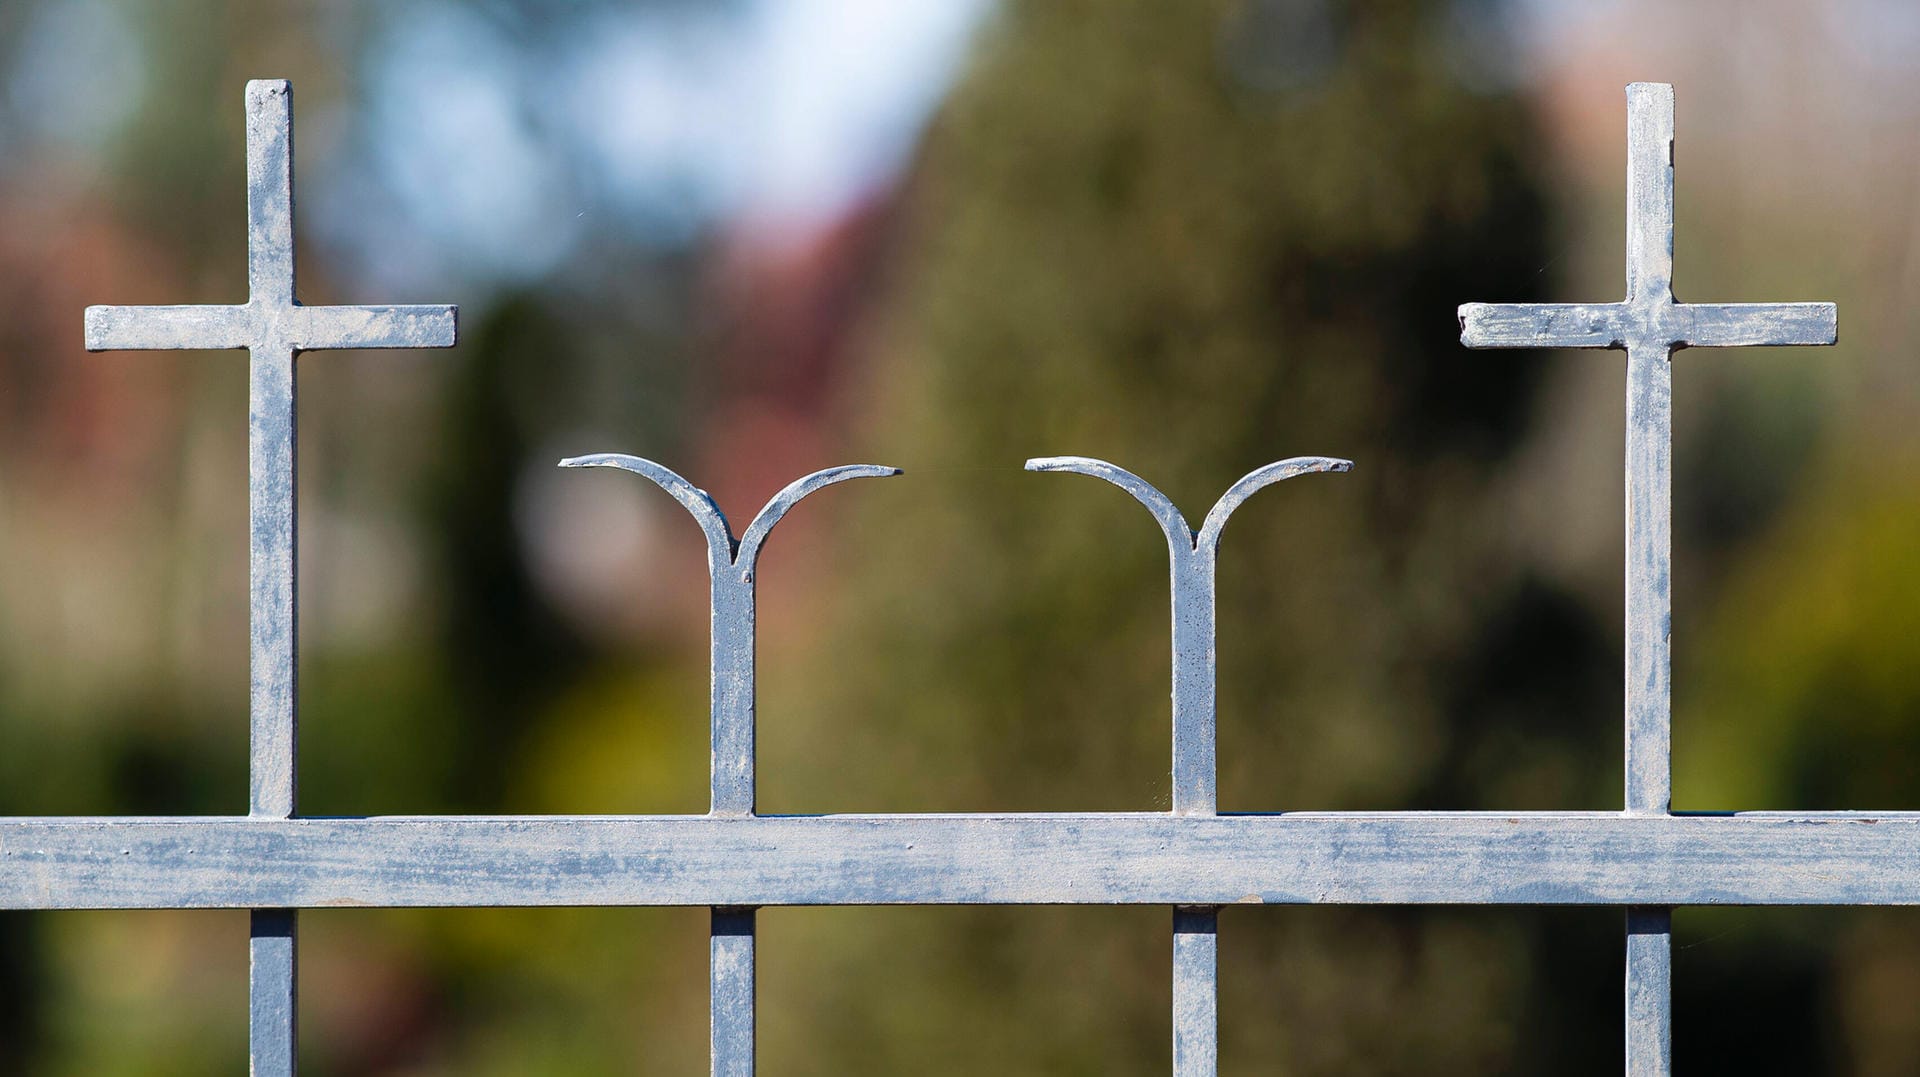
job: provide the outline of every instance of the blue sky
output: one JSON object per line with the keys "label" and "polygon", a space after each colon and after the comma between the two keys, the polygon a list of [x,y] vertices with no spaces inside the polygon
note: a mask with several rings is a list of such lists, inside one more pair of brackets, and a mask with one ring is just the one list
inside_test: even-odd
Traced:
{"label": "blue sky", "polygon": [[[828,219],[897,170],[957,74],[991,0],[760,0],[699,10],[669,4],[600,14],[567,25],[563,36],[530,44],[469,7],[437,2],[415,3],[389,25],[368,56],[360,158],[343,158],[389,200],[381,213],[477,275],[521,278],[545,274],[599,229],[613,228],[665,249],[683,245],[724,221],[746,216],[792,226]],[[391,241],[390,228],[365,229],[366,201],[355,211],[325,212],[326,228],[353,248],[356,240]],[[342,189],[367,186],[344,176]]]}

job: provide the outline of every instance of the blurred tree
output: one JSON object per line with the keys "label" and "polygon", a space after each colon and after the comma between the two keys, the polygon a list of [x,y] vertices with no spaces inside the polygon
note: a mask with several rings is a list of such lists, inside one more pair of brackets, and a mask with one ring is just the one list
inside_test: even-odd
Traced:
{"label": "blurred tree", "polygon": [[[617,430],[654,456],[739,433],[714,419],[744,395],[806,395],[837,379],[847,457],[906,465],[913,480],[835,496],[784,527],[763,565],[762,810],[1146,809],[1167,807],[1165,549],[1138,505],[1093,481],[1020,472],[1024,457],[1072,452],[1109,458],[1159,484],[1193,517],[1253,466],[1303,452],[1354,457],[1358,471],[1263,492],[1234,518],[1220,567],[1222,808],[1614,808],[1619,788],[1617,613],[1570,587],[1509,525],[1512,463],[1532,441],[1540,356],[1459,350],[1452,311],[1461,300],[1552,297],[1539,144],[1528,107],[1482,70],[1502,5],[1471,0],[1208,0],[1187,6],[1008,0],[898,198],[871,207],[892,263],[845,272],[799,374],[699,350],[774,351],[768,336],[701,342],[700,275],[722,260],[597,226],[563,271],[468,306],[466,344],[415,402],[370,399],[339,363],[304,370],[308,507],[347,502],[412,529],[427,592],[402,602],[398,638],[314,642],[306,652],[304,810],[689,810],[703,794],[702,627],[614,640],[555,601],[529,558],[527,489],[579,429]],[[4,229],[5,539],[41,576],[95,583],[87,625],[142,625],[123,665],[77,663],[50,689],[62,656],[13,619],[0,661],[0,810],[231,811],[242,782],[238,612],[241,545],[239,371],[231,356],[112,367],[71,354],[83,302],[224,300],[242,285],[237,80],[267,70],[296,77],[305,109],[364,102],[383,17],[472,14],[518,47],[510,100],[541,98],[561,72],[568,33],[623,5],[500,0],[329,8],[206,0],[166,9],[99,2],[139,29],[152,92],[110,147],[130,236],[106,229],[59,264]],[[1911,806],[1916,698],[1902,645],[1913,638],[1914,466],[1810,500],[1740,448],[1729,407],[1682,478],[1714,641],[1680,685],[1699,713],[1678,729],[1678,790],[1689,807]],[[766,1073],[1164,1073],[1169,917],[1158,909],[769,910],[763,919],[762,1040]],[[1232,909],[1224,915],[1224,1063],[1230,1073],[1617,1073],[1619,920],[1615,911]],[[309,913],[304,970],[309,1074],[692,1072],[704,1052],[703,920],[696,910]],[[244,933],[233,916],[72,914],[0,922],[0,1052],[25,1072],[90,1074],[231,1071],[242,1048]],[[1680,914],[1680,1051],[1687,1072],[1912,1072],[1920,1027],[1901,1009],[1920,933],[1892,911],[1851,918],[1688,910]],[[665,508],[673,547],[646,569],[700,591],[692,530]],[[12,51],[43,1],[0,5],[0,47]],[[107,217],[104,194],[66,182],[73,217]],[[220,475],[196,507],[169,470]],[[118,584],[134,546],[163,586]],[[88,457],[117,443],[141,446],[142,469]],[[322,298],[331,286],[318,248],[303,285]],[[13,90],[0,139],[27,125]],[[863,350],[851,376],[834,352],[850,339]],[[833,543],[806,538],[814,518],[834,521]]]}
{"label": "blurred tree", "polygon": [[[1167,607],[1163,543],[1139,506],[1098,482],[1018,473],[1023,457],[1071,452],[1108,458],[1161,485],[1194,520],[1235,478],[1270,459],[1309,453],[1354,457],[1352,475],[1295,482],[1250,501],[1228,530],[1221,569],[1220,752],[1223,809],[1609,807],[1618,801],[1617,700],[1609,633],[1506,538],[1498,470],[1526,435],[1537,357],[1461,352],[1452,311],[1463,299],[1539,294],[1547,228],[1530,117],[1521,103],[1464,86],[1444,47],[1447,3],[1010,4],[925,150],[906,204],[899,282],[876,312],[868,377],[855,422],[858,455],[905,465],[916,487],[857,498],[831,651],[806,651],[808,718],[765,707],[764,800],[770,810],[1164,809],[1167,804]],[[1605,1072],[1617,1070],[1614,915],[1231,909],[1223,919],[1225,1069],[1306,1073]],[[770,1056],[808,1055],[793,1072],[1164,1072],[1168,918],[1159,910],[990,911],[882,918],[791,913],[769,918],[768,953],[806,952],[765,979],[768,1030]],[[819,1053],[821,1035],[878,1055]]]}

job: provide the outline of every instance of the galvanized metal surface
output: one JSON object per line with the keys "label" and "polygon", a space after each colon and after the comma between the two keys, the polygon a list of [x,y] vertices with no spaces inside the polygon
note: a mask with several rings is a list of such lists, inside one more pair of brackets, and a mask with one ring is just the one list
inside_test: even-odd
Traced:
{"label": "galvanized metal surface", "polygon": [[[1738,304],[1680,304],[1672,291],[1674,236],[1674,96],[1670,84],[1633,83],[1627,88],[1628,124],[1626,299],[1613,305],[1467,304],[1459,308],[1462,342],[1470,347],[1601,347],[1627,350],[1626,432],[1625,807],[1632,814],[1664,814],[1671,805],[1671,622],[1672,354],[1688,346],[1825,345],[1837,340],[1837,311],[1832,303]],[[1627,1073],[1640,1077],[1671,1073],[1670,909],[1630,909],[1627,954]]]}
{"label": "galvanized metal surface", "polygon": [[1601,347],[1627,350],[1625,805],[1624,812],[1218,814],[1216,778],[1215,571],[1219,535],[1234,509],[1263,486],[1307,472],[1347,470],[1347,461],[1309,456],[1265,466],[1234,484],[1195,530],[1160,491],[1115,465],[1076,456],[1032,460],[1028,468],[1089,474],[1120,486],[1149,509],[1169,543],[1172,625],[1172,811],[1115,813],[762,817],[755,812],[755,562],[771,528],[808,493],[847,479],[898,473],[871,464],[817,472],[785,488],[737,538],[711,498],[671,470],[637,457],[599,454],[563,464],[628,469],[658,484],[690,511],[706,536],[711,584],[711,810],[704,816],[296,818],[294,358],[304,349],[450,346],[456,332],[454,307],[300,307],[294,292],[291,97],[284,81],[247,85],[249,300],[244,306],[90,307],[85,317],[88,348],[247,348],[250,352],[251,794],[247,817],[0,819],[0,909],[249,908],[252,912],[251,1060],[256,1075],[294,1072],[297,908],[344,906],[692,905],[710,907],[711,1064],[715,1075],[754,1072],[756,907],[767,905],[990,904],[1156,904],[1173,908],[1173,1071],[1183,1077],[1215,1073],[1218,1059],[1218,909],[1229,904],[1587,904],[1626,908],[1626,1059],[1630,1076],[1671,1072],[1671,907],[1714,904],[1920,904],[1920,813],[1670,813],[1671,355],[1679,347],[1833,343],[1837,318],[1832,304],[1679,304],[1673,296],[1672,88],[1629,86],[1627,298],[1615,304],[1467,304],[1459,309],[1463,342],[1472,347]]}
{"label": "galvanized metal surface", "polygon": [[[1172,616],[1172,813],[1181,817],[1212,816],[1217,811],[1216,614],[1216,573],[1219,538],[1230,515],[1252,494],[1276,482],[1314,472],[1350,471],[1351,461],[1319,457],[1299,457],[1268,464],[1237,481],[1212,507],[1196,532],[1168,497],[1134,474],[1108,462],[1078,456],[1029,459],[1028,470],[1078,473],[1106,480],[1130,494],[1153,515],[1168,543]],[[1202,1077],[1216,1073],[1218,1052],[1217,910],[1205,907],[1176,908],[1173,929],[1173,1067],[1176,1077]]]}
{"label": "galvanized metal surface", "polygon": [[706,906],[952,904],[1142,904],[1176,906],[1251,904],[1737,905],[1920,905],[1920,813],[1787,813],[1656,815],[1605,811],[1552,813],[1317,813],[1181,816],[1164,813],[761,816],[393,817],[283,820],[242,817],[17,819],[0,820],[0,908],[222,908],[352,906]]}
{"label": "galvanized metal surface", "polygon": [[[456,338],[456,308],[451,306],[301,307],[295,291],[292,91],[284,80],[258,80],[246,84],[246,118],[249,302],[238,306],[89,307],[84,315],[87,350],[248,349],[249,358],[250,695],[250,812],[257,818],[291,818],[296,809],[297,744],[296,455],[295,359],[303,351],[326,349],[449,347]],[[295,927],[292,913],[256,913],[251,949],[250,1069],[256,1075],[289,1075],[295,1071]]]}
{"label": "galvanized metal surface", "polygon": [[1176,907],[1173,912],[1172,1071],[1175,1077],[1207,1077],[1218,1072],[1218,914],[1215,908]]}
{"label": "galvanized metal surface", "polygon": [[[804,497],[824,487],[856,478],[898,476],[900,469],[875,465],[849,465],[816,472],[793,482],[776,494],[736,540],[723,512],[706,492],[657,462],[622,454],[598,454],[562,460],[561,467],[609,467],[629,471],[649,479],[679,501],[698,522],[707,540],[710,581],[710,643],[711,785],[710,818],[746,818],[755,813],[755,726],[756,568],[758,555],[773,527]],[[714,1076],[742,1077],[753,1072],[755,1063],[755,911],[751,908],[714,908],[710,936],[710,1059]]]}
{"label": "galvanized metal surface", "polygon": [[1134,474],[1109,463],[1084,457],[1052,457],[1027,460],[1028,470],[1078,473],[1102,479],[1124,490],[1146,507],[1160,526],[1169,548],[1172,612],[1172,811],[1177,815],[1211,815],[1217,807],[1215,690],[1216,680],[1215,576],[1219,539],[1229,517],[1250,495],[1276,482],[1309,473],[1350,471],[1352,461],[1320,457],[1299,457],[1268,464],[1237,481],[1212,507],[1196,532],[1167,496]]}

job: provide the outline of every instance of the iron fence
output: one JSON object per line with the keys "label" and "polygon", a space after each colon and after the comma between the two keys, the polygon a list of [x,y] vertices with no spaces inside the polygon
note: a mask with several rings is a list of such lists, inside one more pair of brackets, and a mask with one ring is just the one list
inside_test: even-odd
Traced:
{"label": "iron fence", "polygon": [[762,906],[920,904],[1146,904],[1172,907],[1173,1072],[1190,1077],[1216,1072],[1218,909],[1231,904],[1607,905],[1626,908],[1626,1072],[1637,1077],[1671,1072],[1670,910],[1677,905],[1920,904],[1920,813],[1674,813],[1670,811],[1671,382],[1673,353],[1687,347],[1834,343],[1833,304],[1681,304],[1673,297],[1673,92],[1666,84],[1628,86],[1627,298],[1611,304],[1468,304],[1460,308],[1461,341],[1469,347],[1590,347],[1627,351],[1625,803],[1621,812],[1218,812],[1215,767],[1215,562],[1222,531],[1234,509],[1263,486],[1307,473],[1347,471],[1348,461],[1308,456],[1266,465],[1232,485],[1195,529],[1162,493],[1118,466],[1077,456],[1029,460],[1028,469],[1086,474],[1117,485],[1151,511],[1169,544],[1172,622],[1172,811],[1165,812],[759,816],[754,805],[755,563],[772,527],[805,496],[835,482],[899,473],[869,464],[817,472],[785,488],[736,537],[717,504],[685,478],[640,457],[599,454],[562,463],[628,469],[663,487],[695,517],[707,540],[711,588],[711,809],[706,815],[303,818],[296,816],[295,355],[316,349],[447,347],[455,341],[454,307],[302,307],[293,288],[291,91],[284,81],[255,81],[246,87],[250,300],[239,306],[90,307],[85,317],[88,349],[245,348],[250,352],[251,798],[246,817],[0,818],[0,908],[244,908],[252,911],[250,1059],[257,1076],[295,1072],[297,909],[319,907],[675,905],[711,907],[711,1060],[714,1074],[751,1074],[754,1063],[756,909]]}

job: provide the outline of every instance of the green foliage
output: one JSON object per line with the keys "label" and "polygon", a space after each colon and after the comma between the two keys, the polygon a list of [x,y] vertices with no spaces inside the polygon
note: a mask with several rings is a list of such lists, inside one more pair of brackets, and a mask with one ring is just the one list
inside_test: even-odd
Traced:
{"label": "green foliage", "polygon": [[[910,239],[878,325],[854,430],[855,455],[904,465],[915,483],[849,498],[846,569],[827,642],[776,666],[779,678],[830,668],[793,692],[805,709],[763,708],[763,801],[772,810],[1164,809],[1167,805],[1167,606],[1165,544],[1137,504],[1092,480],[1019,472],[1026,456],[1071,453],[1108,458],[1162,486],[1195,521],[1234,478],[1269,460],[1306,453],[1354,457],[1352,475],[1304,478],[1255,497],[1227,528],[1220,572],[1222,809],[1595,806],[1607,802],[1611,707],[1567,692],[1605,655],[1588,613],[1504,549],[1497,470],[1526,432],[1533,357],[1464,353],[1455,340],[1453,307],[1464,299],[1534,293],[1545,228],[1529,122],[1520,105],[1463,89],[1433,42],[1437,7],[1407,3],[1340,6],[1320,74],[1279,90],[1238,78],[1222,52],[1289,45],[1241,41],[1237,6],[1033,4],[1009,7],[925,149],[906,211]],[[801,1010],[765,1029],[768,1054],[832,1071],[1159,1073],[1167,1066],[1167,918],[1163,911],[963,910],[918,916],[826,916],[813,947],[833,966],[762,977],[770,1012]],[[1524,1037],[1545,958],[1536,916],[1230,909],[1223,919],[1226,1070],[1300,1073],[1577,1072],[1618,1067]],[[850,1023],[868,1032],[860,1052],[838,1053],[818,1032]],[[1511,674],[1538,661],[1577,675],[1556,686]],[[784,915],[769,918],[769,949],[787,939]]]}
{"label": "green foliage", "polygon": [[[1569,583],[1510,523],[1516,462],[1538,442],[1540,355],[1466,352],[1455,341],[1458,302],[1552,297],[1542,146],[1527,106],[1462,71],[1446,0],[1165,4],[1030,0],[1004,4],[923,148],[894,213],[891,261],[860,305],[861,367],[847,374],[833,455],[783,471],[860,459],[906,466],[909,479],[828,494],[784,524],[761,566],[760,808],[765,812],[1164,809],[1168,803],[1168,618],[1163,540],[1137,504],[1091,479],[1021,472],[1027,456],[1103,456],[1157,483],[1195,520],[1234,479],[1269,460],[1306,453],[1355,458],[1352,475],[1309,477],[1260,494],[1234,516],[1219,566],[1222,809],[1615,808],[1620,803],[1618,609]],[[303,811],[699,811],[705,796],[704,654],[695,632],[610,643],[568,620],[530,567],[517,489],[562,435],[611,428],[651,456],[694,441],[727,375],[702,373],[690,307],[698,273],[674,258],[592,251],[615,286],[548,281],[467,309],[463,343],[430,401],[411,411],[328,391],[325,372],[303,370],[307,451],[327,482],[370,471],[362,508],[410,527],[429,578],[396,639],[309,644],[303,676]],[[1816,405],[1784,378],[1721,397],[1682,479],[1682,555],[1697,554],[1702,647],[1682,650],[1675,786],[1683,808],[1914,807],[1920,695],[1909,669],[1920,609],[1920,468],[1898,460],[1820,493],[1780,475],[1817,458]],[[767,1074],[1164,1073],[1168,1056],[1168,919],[1166,909],[766,909],[759,952],[762,1065]],[[706,1043],[704,910],[320,911],[302,917],[306,1073],[507,1074],[698,1071]],[[1247,1073],[1607,1073],[1619,1071],[1618,911],[1234,909],[1222,917],[1224,1070]],[[0,917],[0,1055],[36,1074],[234,1071],[244,1040],[244,933],[239,916],[137,913]],[[1920,934],[1898,915],[1682,910],[1678,953],[1681,1068],[1689,1072],[1915,1071],[1920,1027],[1908,1011]],[[238,672],[220,696],[171,673],[64,695],[39,681],[39,640],[0,639],[0,808],[10,813],[235,811],[245,769]],[[336,64],[285,43],[317,36],[318,7],[282,28],[208,0],[192,8],[207,35],[155,34],[158,93],[124,139],[126,210],[206,283],[238,287],[240,206],[239,151],[233,59],[275,34],[308,103]],[[235,441],[238,374],[230,358],[194,388]],[[481,3],[474,7],[527,31],[598,6]],[[218,564],[184,525],[155,561]],[[674,518],[664,532],[698,591],[691,527]],[[356,49],[371,6],[337,25],[332,48]],[[1742,445],[1757,427],[1793,429],[1769,454]],[[10,515],[35,488],[6,473]]]}

